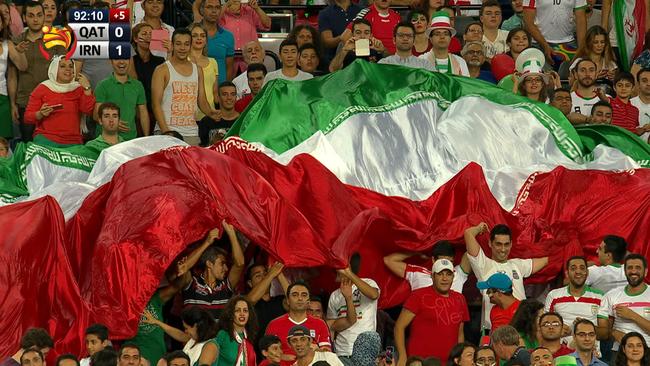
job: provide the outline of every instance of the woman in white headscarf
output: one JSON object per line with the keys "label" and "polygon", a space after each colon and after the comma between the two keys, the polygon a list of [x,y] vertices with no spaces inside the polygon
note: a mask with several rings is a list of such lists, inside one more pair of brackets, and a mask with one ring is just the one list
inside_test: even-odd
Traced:
{"label": "woman in white headscarf", "polygon": [[31,95],[25,110],[25,123],[37,125],[34,132],[34,142],[44,145],[59,147],[64,147],[83,143],[80,124],[81,113],[92,116],[95,100],[88,79],[81,73],[75,82],[75,68],[73,60],[66,60],[64,56],[54,56],[48,70],[48,79],[37,86]]}

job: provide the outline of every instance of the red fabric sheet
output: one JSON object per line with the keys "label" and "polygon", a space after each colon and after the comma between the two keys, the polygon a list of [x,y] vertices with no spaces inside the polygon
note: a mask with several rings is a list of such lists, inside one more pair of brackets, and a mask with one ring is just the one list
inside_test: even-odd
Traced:
{"label": "red fabric sheet", "polygon": [[485,220],[488,224],[507,223],[514,231],[513,257],[553,256],[550,265],[530,280],[536,282],[546,281],[558,275],[566,257],[585,251],[591,257],[604,234],[617,234],[627,238],[632,250],[647,255],[650,171],[646,170],[615,173],[558,169],[531,178],[515,215],[503,210],[491,194],[479,166],[471,164],[424,202],[415,202],[402,198],[385,196],[360,188],[345,185],[313,158],[304,154],[295,158],[289,166],[279,165],[261,153],[234,149],[225,154],[202,148],[180,148],[165,151],[129,162],[118,170],[112,181],[91,194],[85,201],[77,215],[66,224],[55,200],[47,198],[0,208],[0,225],[3,235],[0,268],[0,299],[0,355],[16,352],[20,336],[28,326],[40,326],[49,329],[55,340],[57,352],[83,353],[82,335],[85,327],[94,322],[106,323],[115,339],[134,336],[142,309],[157,287],[165,269],[182,250],[225,219],[288,266],[317,266],[344,267],[351,252],[358,250],[362,253],[362,275],[374,278],[382,288],[381,306],[390,306],[403,302],[409,287],[384,269],[382,256],[397,250],[426,250],[438,239],[451,239],[461,245],[462,233],[467,226]]}

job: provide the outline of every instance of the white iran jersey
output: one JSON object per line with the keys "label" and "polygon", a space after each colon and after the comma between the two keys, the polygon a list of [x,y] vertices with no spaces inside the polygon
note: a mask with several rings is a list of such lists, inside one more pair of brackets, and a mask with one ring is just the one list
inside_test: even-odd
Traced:
{"label": "white iran jersey", "polygon": [[[352,287],[352,298],[357,314],[357,322],[349,328],[338,333],[334,341],[336,354],[340,356],[350,356],[352,353],[353,345],[359,334],[368,331],[376,331],[377,308],[378,300],[372,300],[361,293],[361,292],[354,284]],[[345,299],[342,294],[340,289],[336,289],[332,294],[329,300],[327,312],[327,319],[337,319],[346,317],[348,311]],[[362,280],[375,289],[380,290],[376,282],[372,279],[364,278]]]}
{"label": "white iran jersey", "polygon": [[575,91],[571,92],[572,106],[572,111],[581,114],[585,116],[590,116],[593,105],[600,101],[598,96],[591,98],[586,98],[582,96]]}
{"label": "white iran jersey", "polygon": [[611,264],[613,265],[601,266],[593,266],[589,267],[589,274],[586,281],[586,285],[606,293],[613,289],[627,285],[627,281],[622,264]]}
{"label": "white iran jersey", "polygon": [[[523,281],[524,278],[529,277],[532,273],[532,259],[510,259],[503,263],[499,263],[492,259],[487,257],[481,247],[476,258],[468,253],[468,257],[473,271],[477,277],[477,281],[486,281],[492,275],[498,272],[506,274],[512,280],[513,286],[513,296],[519,300],[526,299],[525,291]],[[485,291],[481,291],[483,296],[483,328],[487,329],[491,329],[490,318],[490,312],[493,306],[490,302],[488,297]]]}
{"label": "white iran jersey", "polygon": [[[628,295],[626,291],[627,286],[619,287],[612,290],[606,293],[602,301],[598,318],[608,319],[613,316],[614,320],[613,329],[626,333],[634,331],[642,334],[645,339],[646,343],[650,343],[650,336],[645,332],[634,322],[630,320],[616,317],[616,307],[626,307],[638,314],[643,318],[650,322],[650,291],[647,285],[643,293],[636,295]],[[614,343],[612,350],[618,350],[620,344]]]}
{"label": "white iran jersey", "polygon": [[524,0],[523,3],[524,8],[536,10],[536,14],[535,23],[547,42],[552,43],[566,43],[575,40],[574,33],[576,27],[574,11],[587,6],[586,0]]}
{"label": "white iran jersey", "polygon": [[[639,127],[644,125],[650,123],[650,104],[646,104],[642,102],[640,98],[637,96],[629,100],[631,104],[639,109]],[[647,142],[650,136],[650,132],[647,132],[640,136],[641,139]]]}

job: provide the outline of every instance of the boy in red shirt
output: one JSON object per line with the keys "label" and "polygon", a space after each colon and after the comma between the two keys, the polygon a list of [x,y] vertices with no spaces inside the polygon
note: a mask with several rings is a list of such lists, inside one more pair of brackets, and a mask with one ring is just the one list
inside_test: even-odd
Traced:
{"label": "boy in red shirt", "polygon": [[638,135],[644,134],[645,130],[638,127],[639,123],[639,110],[629,102],[632,95],[635,83],[633,75],[628,72],[619,72],[614,79],[614,89],[616,93],[616,97],[609,100],[612,108],[612,124],[626,129]]}
{"label": "boy in red shirt", "polygon": [[501,326],[509,324],[519,306],[520,301],[513,296],[512,281],[506,274],[498,272],[492,275],[485,281],[476,283],[479,290],[486,290],[488,296],[492,304],[497,305],[491,308],[490,315],[491,329],[494,330]]}

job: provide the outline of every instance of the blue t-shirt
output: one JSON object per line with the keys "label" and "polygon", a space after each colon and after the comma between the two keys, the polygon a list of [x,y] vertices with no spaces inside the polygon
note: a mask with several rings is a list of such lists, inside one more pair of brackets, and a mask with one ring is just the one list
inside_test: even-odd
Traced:
{"label": "blue t-shirt", "polygon": [[219,27],[214,37],[208,37],[207,47],[208,45],[208,56],[217,60],[219,74],[218,77],[218,83],[221,83],[226,80],[227,73],[226,62],[226,57],[234,57],[234,37],[231,32],[223,28]]}
{"label": "blue t-shirt", "polygon": [[491,71],[487,70],[480,70],[480,72],[478,78],[478,79],[489,82],[493,84],[497,84],[497,81]]}
{"label": "blue t-shirt", "polygon": [[[330,5],[319,12],[318,18],[319,32],[322,32],[329,29],[334,37],[341,35],[351,21],[352,22],[357,15],[363,8],[357,4],[351,3],[347,10],[342,9],[341,7],[335,4]],[[336,48],[326,49],[326,55],[330,60],[334,55]]]}

